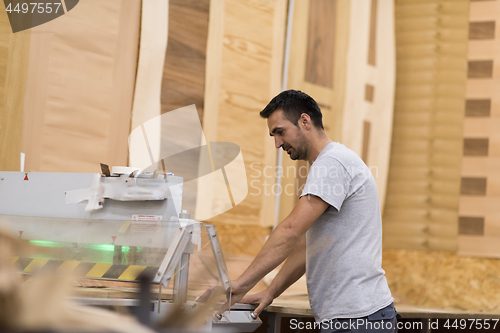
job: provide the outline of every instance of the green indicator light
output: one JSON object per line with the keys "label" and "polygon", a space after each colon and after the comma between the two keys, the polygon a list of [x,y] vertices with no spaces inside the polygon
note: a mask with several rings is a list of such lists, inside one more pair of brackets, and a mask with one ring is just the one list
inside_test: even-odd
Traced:
{"label": "green indicator light", "polygon": [[87,247],[90,249],[101,251],[108,251],[113,252],[114,250],[114,245],[110,244],[97,244],[95,245],[88,245],[84,246]]}
{"label": "green indicator light", "polygon": [[64,247],[64,245],[62,243],[50,241],[36,240],[30,240],[29,243],[35,245],[35,246],[46,247]]}

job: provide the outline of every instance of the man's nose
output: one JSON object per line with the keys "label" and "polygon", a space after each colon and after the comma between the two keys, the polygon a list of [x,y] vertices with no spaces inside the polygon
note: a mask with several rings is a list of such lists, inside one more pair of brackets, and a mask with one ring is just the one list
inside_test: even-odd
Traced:
{"label": "man's nose", "polygon": [[277,149],[281,147],[282,146],[284,142],[279,138],[275,136],[274,139],[275,137],[275,146]]}

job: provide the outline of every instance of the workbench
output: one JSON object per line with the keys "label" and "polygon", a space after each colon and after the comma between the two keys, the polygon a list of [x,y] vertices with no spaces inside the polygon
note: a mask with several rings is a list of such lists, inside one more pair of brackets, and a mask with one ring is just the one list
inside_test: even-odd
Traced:
{"label": "workbench", "polygon": [[[466,319],[469,326],[472,320],[499,320],[498,329],[500,328],[500,313],[488,312],[476,312],[452,309],[440,309],[419,307],[407,304],[399,304],[395,304],[398,313],[402,315],[402,320],[409,322],[413,328],[412,332],[433,332],[432,323],[439,321],[439,327],[443,327],[447,319],[451,325],[454,320]],[[296,318],[313,322],[313,315],[309,305],[308,296],[304,295],[279,296],[260,316],[264,324],[255,332],[279,333],[277,332],[292,332],[286,323],[291,319]],[[75,287],[75,296],[100,299],[105,298],[122,299],[135,299],[137,295],[137,284],[130,282],[124,282],[84,279],[77,280],[81,285]],[[188,294],[188,301],[193,301],[202,294],[203,290],[191,290]],[[162,289],[161,300],[172,300],[172,289]],[[247,304],[235,304],[232,309],[239,310],[253,310],[255,306]],[[152,285],[152,293],[157,300],[158,292],[157,286]],[[468,330],[460,330],[464,333]]]}

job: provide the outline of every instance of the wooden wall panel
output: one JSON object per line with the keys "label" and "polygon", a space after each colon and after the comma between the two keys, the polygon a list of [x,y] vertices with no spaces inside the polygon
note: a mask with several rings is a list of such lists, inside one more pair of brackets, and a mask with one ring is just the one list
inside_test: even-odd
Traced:
{"label": "wooden wall panel", "polygon": [[[210,0],[209,31],[207,49],[205,98],[203,116],[203,129],[207,141],[228,142],[238,144],[241,149],[246,169],[249,194],[242,202],[228,211],[208,221],[219,223],[260,226],[274,226],[274,196],[271,192],[275,179],[274,168],[276,161],[276,150],[272,140],[269,136],[266,121],[259,116],[259,111],[263,109],[270,99],[280,92],[280,87],[285,28],[286,0],[262,0],[251,2],[240,0],[232,1]],[[208,199],[201,203],[199,199],[196,204],[215,205],[218,203]]]}
{"label": "wooden wall panel", "polygon": [[[389,248],[456,251],[458,239],[458,215],[461,175],[460,169],[463,146],[463,121],[465,113],[465,98],[467,71],[467,50],[469,23],[469,1],[421,1],[406,0],[396,2],[396,47],[397,61],[395,106],[388,191],[384,217],[384,247]],[[467,112],[483,107],[470,102]]]}
{"label": "wooden wall panel", "polygon": [[204,100],[206,48],[208,33],[208,23],[210,0],[204,0],[200,1],[196,0],[185,1],[179,0],[169,0],[168,41],[161,90],[161,114],[195,103],[201,121],[203,117],[203,106]]}
{"label": "wooden wall panel", "polygon": [[[323,19],[324,15],[314,15],[320,2],[311,1],[296,1],[294,11],[289,74],[288,88],[301,90],[312,96],[318,103],[323,113],[323,121],[327,135],[334,141],[339,141],[365,158],[375,177],[382,209],[385,197],[392,123],[394,75],[394,42],[393,9],[392,2],[370,1],[370,6],[366,6],[366,1],[336,1],[335,16],[331,15],[328,19]],[[328,38],[335,41],[333,60],[333,84],[329,87],[309,79],[308,72],[311,66],[310,45],[317,39],[309,28],[314,17],[314,26],[321,26],[331,34],[336,34]],[[284,193],[281,198],[280,209],[280,220],[286,217],[294,206],[297,196]],[[282,186],[295,189],[297,193],[297,174],[283,177]],[[283,167],[297,170],[299,166],[297,162],[291,160],[285,155],[283,159]],[[319,68],[332,59],[323,59],[317,58],[314,65]],[[371,123],[370,131],[366,131],[366,123]]]}
{"label": "wooden wall panel", "polygon": [[336,25],[335,19],[336,15],[336,0],[312,0],[310,3],[309,13],[308,36],[305,81],[332,89],[333,81],[333,69],[334,65]]}
{"label": "wooden wall panel", "polygon": [[23,136],[22,148],[26,155],[26,169],[34,171],[78,172],[100,172],[100,162],[112,165],[127,165],[128,141],[137,59],[140,12],[140,0],[119,0],[105,1],[89,0],[81,2],[70,12],[59,18],[32,29],[30,49],[29,68],[24,103]]}
{"label": "wooden wall panel", "polygon": [[[207,43],[209,23],[209,14],[210,0],[198,1],[170,0],[168,6],[168,37],[161,86],[161,113],[164,114],[173,110],[194,104],[201,124],[203,117],[205,86],[205,74]],[[198,191],[197,182],[185,182],[183,188],[182,208],[194,213],[196,209],[196,204]],[[199,165],[193,162],[193,165],[184,165],[182,169],[182,176],[186,179],[197,179]],[[176,139],[167,133],[161,133],[166,141],[161,143],[160,152],[168,151],[168,147],[177,144]],[[198,138],[203,133],[194,133],[194,129],[192,137]],[[196,145],[201,144],[201,139]],[[179,124],[185,127],[186,124]]]}
{"label": "wooden wall panel", "polygon": [[[341,142],[364,158],[376,180],[381,210],[384,211],[384,202],[386,197],[387,177],[389,169],[389,164],[394,103],[395,69],[394,3],[389,1],[358,1],[352,0],[350,6],[349,49],[346,60],[347,76]],[[367,122],[371,131],[365,131]]]}
{"label": "wooden wall panel", "polygon": [[20,171],[20,158],[22,137],[23,109],[23,97],[25,89],[28,66],[30,31],[20,32],[13,34],[3,1],[0,5],[0,170],[5,171]]}
{"label": "wooden wall panel", "polygon": [[498,69],[500,58],[495,50],[499,47],[500,40],[495,32],[500,14],[500,1],[482,1],[470,3],[470,30],[468,48],[469,77],[467,82],[466,99],[466,116],[463,129],[464,145],[461,177],[462,177],[459,213],[460,232],[458,254],[491,257],[500,257],[499,247],[500,241],[500,210],[498,203],[500,196],[500,137],[498,129],[500,122],[500,99],[497,92],[500,76]]}
{"label": "wooden wall panel", "polygon": [[[318,103],[322,111],[324,128],[328,136],[335,141],[341,141],[342,135],[342,123],[346,83],[346,60],[348,48],[350,13],[350,1],[326,1],[306,0],[304,1],[295,1],[294,5],[290,57],[287,88],[301,90],[313,97]],[[291,211],[295,205],[306,177],[304,166],[301,162],[291,160],[286,153],[283,153],[283,169],[291,172],[284,172],[281,185],[287,191],[282,191],[280,199],[279,221],[283,220]],[[323,33],[321,41],[335,43],[324,46],[334,53],[313,54],[314,41],[318,39],[318,33]],[[328,70],[332,72],[321,74],[323,78],[331,77],[331,85],[326,84],[311,78],[312,71],[321,69]],[[321,9],[332,15],[314,15]],[[323,29],[319,31],[313,29]]]}

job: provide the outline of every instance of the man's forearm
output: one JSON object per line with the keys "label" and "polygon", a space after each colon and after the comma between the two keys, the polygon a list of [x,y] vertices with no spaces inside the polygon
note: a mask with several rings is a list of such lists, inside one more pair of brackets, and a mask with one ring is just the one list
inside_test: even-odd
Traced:
{"label": "man's forearm", "polygon": [[285,290],[299,279],[305,273],[306,263],[306,247],[305,236],[288,258],[283,266],[277,275],[267,289],[268,289],[272,297],[275,298],[281,295]]}
{"label": "man's forearm", "polygon": [[268,273],[280,264],[294,251],[309,228],[314,222],[327,208],[328,204],[318,197],[309,195],[301,197],[293,210],[274,230],[255,259],[243,274],[235,282],[233,290],[244,293],[248,292],[254,285]]}
{"label": "man's forearm", "polygon": [[268,273],[284,261],[293,251],[300,240],[300,236],[294,235],[290,230],[285,227],[286,224],[282,223],[274,230],[260,252],[251,264],[237,281],[241,287],[247,291],[249,290]]}

